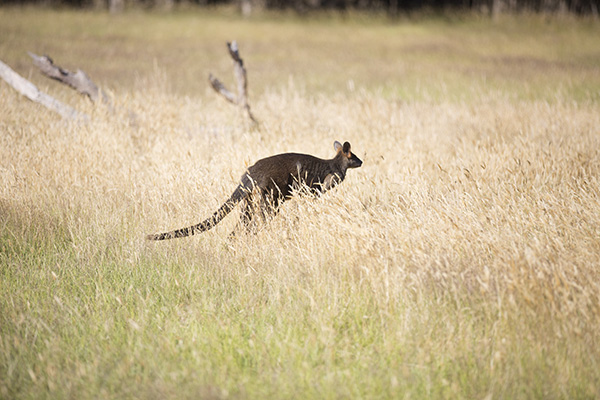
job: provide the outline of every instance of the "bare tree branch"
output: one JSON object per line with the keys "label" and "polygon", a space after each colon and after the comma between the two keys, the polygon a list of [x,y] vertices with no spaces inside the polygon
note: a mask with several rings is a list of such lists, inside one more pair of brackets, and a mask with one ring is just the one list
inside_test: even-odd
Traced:
{"label": "bare tree branch", "polygon": [[0,76],[3,79],[18,92],[33,101],[40,104],[49,109],[56,112],[66,119],[89,121],[89,116],[79,112],[67,105],[41,91],[33,84],[21,76],[0,60]]}
{"label": "bare tree branch", "polygon": [[234,61],[234,73],[238,86],[238,105],[244,109],[245,109],[250,119],[256,124],[258,124],[257,120],[254,117],[250,110],[247,93],[247,72],[244,66],[243,61],[240,56],[237,44],[235,40],[230,43],[228,41],[227,45],[231,56]]}
{"label": "bare tree branch", "polygon": [[237,100],[236,96],[225,87],[223,83],[222,83],[216,78],[211,74],[209,74],[209,80],[211,84],[211,85],[216,92],[222,94],[225,99],[234,104],[237,105]]}
{"label": "bare tree branch", "polygon": [[42,73],[48,77],[56,80],[69,86],[82,94],[88,96],[95,104],[101,96],[104,105],[105,104],[112,108],[110,100],[104,91],[100,90],[97,86],[89,77],[85,72],[79,69],[74,73],[55,65],[52,59],[48,56],[39,56],[33,53],[29,52],[28,53],[33,60],[34,65],[39,68]]}
{"label": "bare tree branch", "polygon": [[230,102],[237,105],[245,111],[253,124],[258,125],[258,122],[253,115],[250,109],[247,92],[247,73],[243,63],[243,61],[239,54],[239,49],[235,40],[231,42],[227,42],[227,46],[234,63],[234,75],[237,82],[238,95],[237,97],[230,91],[216,78],[211,74],[209,74],[209,80],[214,90],[226,98]]}

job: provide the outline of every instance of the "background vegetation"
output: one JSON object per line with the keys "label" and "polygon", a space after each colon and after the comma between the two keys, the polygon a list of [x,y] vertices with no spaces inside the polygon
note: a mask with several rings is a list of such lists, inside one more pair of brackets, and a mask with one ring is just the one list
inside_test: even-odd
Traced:
{"label": "background vegetation", "polygon": [[[494,22],[474,16],[411,18],[392,23],[373,16],[320,16],[314,20],[268,14],[245,20],[229,10],[159,14],[134,11],[115,16],[84,12],[0,8],[1,59],[54,96],[92,115],[91,124],[71,124],[25,99],[0,81],[0,398],[594,398],[600,396],[600,239],[600,115],[599,26],[590,21],[529,16],[501,17]],[[211,232],[192,238],[156,243],[144,242],[144,234],[190,225],[212,213],[230,193],[247,165],[274,152],[295,151],[331,157],[333,140],[348,140],[365,163],[338,188],[319,199],[300,198],[286,204],[279,215],[254,236],[227,238],[237,218],[233,214]],[[111,112],[38,75],[25,51],[52,55],[57,63],[71,69],[81,68],[112,93],[117,112]],[[210,71],[230,84],[231,65],[224,42],[236,38],[249,71],[251,104],[262,125],[257,130],[207,86]]]}
{"label": "background vegetation", "polygon": [[226,6],[234,7],[243,15],[247,17],[253,14],[261,13],[267,10],[290,10],[301,15],[312,15],[316,12],[329,11],[333,10],[344,13],[355,11],[366,12],[374,14],[382,14],[395,18],[403,14],[426,10],[439,12],[458,11],[470,11],[495,16],[506,13],[517,13],[528,12],[563,15],[570,14],[582,16],[587,15],[597,19],[600,0],[0,0],[0,4],[34,4],[43,6],[106,9],[113,13],[119,13],[128,8],[150,8],[162,11],[168,11],[178,7],[190,7],[210,8]]}

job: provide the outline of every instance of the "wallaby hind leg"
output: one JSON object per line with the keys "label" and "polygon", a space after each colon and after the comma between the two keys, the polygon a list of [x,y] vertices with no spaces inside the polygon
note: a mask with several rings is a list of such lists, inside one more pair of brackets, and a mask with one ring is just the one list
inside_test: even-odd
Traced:
{"label": "wallaby hind leg", "polygon": [[261,226],[263,226],[276,214],[277,207],[271,196],[265,192],[262,192],[254,196],[250,199],[249,206],[252,217],[252,222],[247,225],[248,232],[257,233]]}
{"label": "wallaby hind leg", "polygon": [[230,238],[234,237],[240,234],[256,233],[258,221],[255,217],[261,214],[260,210],[262,201],[261,196],[251,195],[241,202],[240,209],[240,219],[233,231],[229,234]]}
{"label": "wallaby hind leg", "polygon": [[262,218],[263,222],[264,222],[275,217],[279,210],[280,203],[283,201],[281,197],[266,193],[262,195],[262,200],[260,204],[260,214]]}
{"label": "wallaby hind leg", "polygon": [[246,234],[256,234],[261,226],[263,225],[277,213],[277,208],[278,201],[273,201],[271,197],[265,193],[254,193],[241,202],[241,207],[240,220],[230,235],[231,238],[243,232]]}
{"label": "wallaby hind leg", "polygon": [[251,223],[252,225],[253,213],[250,204],[250,198],[246,198],[241,202],[240,207],[240,218],[238,222],[230,233],[229,238],[233,238],[242,233],[243,232],[248,234]]}

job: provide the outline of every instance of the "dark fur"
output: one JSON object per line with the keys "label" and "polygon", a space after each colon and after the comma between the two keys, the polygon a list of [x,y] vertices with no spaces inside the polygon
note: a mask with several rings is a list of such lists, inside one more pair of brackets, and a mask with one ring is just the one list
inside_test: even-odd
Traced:
{"label": "dark fur", "polygon": [[314,194],[322,193],[344,180],[348,168],[357,168],[362,165],[362,161],[352,153],[350,144],[346,141],[343,146],[339,142],[335,142],[334,147],[338,153],[334,158],[326,160],[305,154],[289,153],[276,155],[259,160],[244,173],[238,186],[230,197],[213,215],[197,225],[164,233],[148,235],[147,240],[162,240],[189,236],[209,230],[221,221],[239,202],[243,202],[240,223],[248,229],[253,216],[258,213],[264,217],[268,214],[275,214],[279,205],[292,196],[294,189],[303,184]]}

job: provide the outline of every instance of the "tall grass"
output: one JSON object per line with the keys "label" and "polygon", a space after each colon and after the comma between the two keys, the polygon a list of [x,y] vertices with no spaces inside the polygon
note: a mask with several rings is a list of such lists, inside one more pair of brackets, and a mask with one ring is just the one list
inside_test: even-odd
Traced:
{"label": "tall grass", "polygon": [[[318,55],[313,64],[339,65],[339,71],[355,71],[354,81],[334,89],[314,90],[319,77],[308,71],[280,79],[278,73],[250,99],[262,127],[252,130],[236,110],[207,90],[189,96],[170,85],[172,71],[161,67],[138,78],[137,83],[114,91],[115,114],[46,83],[45,89],[58,91],[72,104],[94,116],[88,125],[69,124],[0,85],[0,398],[498,398],[591,398],[600,396],[600,280],[598,274],[600,254],[600,127],[595,77],[577,93],[569,89],[597,71],[597,66],[567,63],[555,45],[542,40],[546,31],[535,24],[530,35],[541,39],[540,57],[556,52],[549,70],[555,80],[549,90],[529,78],[538,65],[520,65],[511,85],[486,85],[479,75],[452,80],[450,71],[428,80],[435,66],[411,52],[415,64],[404,86],[377,79],[380,64]],[[233,190],[245,167],[264,156],[292,150],[330,158],[334,140],[349,140],[364,165],[350,172],[342,185],[318,199],[300,198],[286,203],[280,213],[255,235],[228,238],[237,218],[235,211],[213,230],[200,236],[157,243],[144,242],[144,234],[187,226],[211,214]],[[410,22],[424,46],[437,46],[453,34],[477,43],[480,37],[493,38],[500,54],[514,51],[513,42],[494,36],[504,25],[487,28],[469,21],[454,26],[439,22]],[[589,26],[569,25],[568,38],[580,39],[584,45],[567,50],[579,60],[597,60],[597,54],[585,47]],[[287,24],[265,21],[247,22],[249,48]],[[488,73],[491,81],[508,82],[503,65],[483,67],[480,57],[467,63]],[[347,32],[352,22],[316,26],[334,33]],[[363,29],[375,37],[381,28],[374,24]],[[293,32],[309,22],[290,21]],[[74,24],[78,14],[66,14],[66,23]],[[225,29],[230,22],[215,17],[215,23]],[[355,43],[358,53],[374,50]],[[93,23],[106,17],[85,14]],[[24,20],[36,10],[17,13]],[[143,21],[156,16],[133,15]],[[467,62],[447,60],[449,66]]]}

